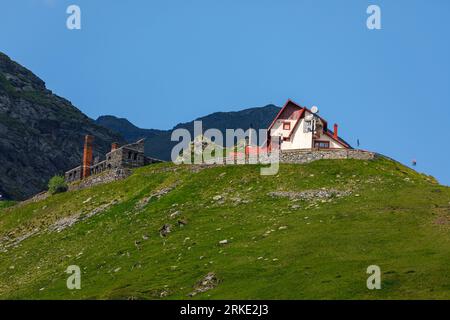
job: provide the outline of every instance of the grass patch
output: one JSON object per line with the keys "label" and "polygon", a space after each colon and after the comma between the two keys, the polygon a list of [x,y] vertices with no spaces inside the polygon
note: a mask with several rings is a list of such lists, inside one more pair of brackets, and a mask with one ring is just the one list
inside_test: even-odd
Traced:
{"label": "grass patch", "polygon": [[5,201],[0,201],[0,210],[6,208],[10,207],[16,204],[16,202],[14,201],[3,200]]}
{"label": "grass patch", "polygon": [[[276,176],[260,176],[260,165],[218,166],[196,171],[189,165],[158,164],[136,169],[131,177],[124,180],[83,190],[57,194],[42,201],[8,209],[8,214],[0,214],[0,239],[17,239],[29,234],[26,239],[0,253],[0,299],[187,299],[198,281],[212,271],[220,282],[214,289],[195,295],[197,299],[448,299],[450,283],[447,267],[450,262],[450,219],[437,224],[437,218],[450,215],[450,188],[438,185],[431,179],[386,158],[372,161],[346,160],[323,160],[304,165],[284,164]],[[269,193],[275,191],[300,191],[321,189],[352,190],[349,196],[319,199],[312,201],[270,197]],[[367,267],[373,264],[379,265],[382,272],[382,290],[370,291],[366,288]],[[67,290],[65,269],[70,265],[79,265],[82,271],[81,290]],[[70,217],[82,217],[79,221],[58,232],[49,231],[53,226]],[[171,224],[171,232],[165,237],[160,237],[159,230],[165,224]],[[1,240],[0,250],[8,244],[6,240]],[[220,245],[221,240],[228,240],[228,244]]]}

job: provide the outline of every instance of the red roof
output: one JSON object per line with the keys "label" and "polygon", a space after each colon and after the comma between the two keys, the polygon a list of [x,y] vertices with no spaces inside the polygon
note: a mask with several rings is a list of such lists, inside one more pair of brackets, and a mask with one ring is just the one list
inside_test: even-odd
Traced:
{"label": "red roof", "polygon": [[[285,109],[290,105],[291,105],[301,110],[300,114],[293,127],[289,135],[289,139],[300,121],[305,115],[305,110],[309,112],[310,113],[312,113],[310,109],[301,106],[293,101],[289,99],[281,109],[274,119],[270,125],[268,129],[268,139],[270,136],[270,131],[275,123],[279,118],[282,114]],[[329,131],[327,125],[327,121],[321,117],[317,115],[322,122],[323,124],[323,129],[325,134],[335,141],[347,148],[351,148],[351,146],[338,136],[336,140],[333,134]]]}

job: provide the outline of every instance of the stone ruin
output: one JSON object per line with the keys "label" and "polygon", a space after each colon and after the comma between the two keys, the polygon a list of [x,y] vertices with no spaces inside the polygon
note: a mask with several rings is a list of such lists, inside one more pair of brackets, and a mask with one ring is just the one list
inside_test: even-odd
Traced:
{"label": "stone ruin", "polygon": [[98,157],[93,160],[93,137],[89,135],[85,135],[83,158],[81,165],[66,172],[65,177],[66,182],[71,183],[85,179],[92,175],[96,175],[107,170],[126,169],[141,167],[153,163],[161,162],[161,160],[156,159],[145,156],[144,151],[145,153],[144,139],[139,140],[136,142],[119,147],[118,143],[112,143],[111,151],[107,153],[104,160],[100,161]]}

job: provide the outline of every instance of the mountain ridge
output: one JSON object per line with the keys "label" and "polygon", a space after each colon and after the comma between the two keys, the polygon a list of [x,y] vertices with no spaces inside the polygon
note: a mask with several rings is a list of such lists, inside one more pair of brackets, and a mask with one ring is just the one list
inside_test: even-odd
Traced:
{"label": "mountain ridge", "polygon": [[5,54],[0,52],[0,164],[0,193],[3,198],[20,200],[31,196],[45,189],[49,178],[56,174],[61,174],[65,171],[80,164],[84,135],[89,134],[95,136],[95,147],[98,153],[106,153],[109,149],[112,141],[124,141],[121,136],[102,126],[97,125],[94,121],[85,115],[68,100],[55,94],[50,90],[46,88],[45,82],[28,69],[13,61]]}
{"label": "mountain ridge", "polygon": [[96,119],[96,123],[116,132],[122,135],[127,142],[132,142],[145,137],[146,155],[167,161],[170,160],[171,149],[179,142],[171,141],[171,135],[174,130],[183,128],[188,130],[193,135],[194,121],[202,121],[202,126],[203,130],[214,128],[220,130],[225,137],[225,129],[236,129],[240,128],[246,130],[251,126],[255,129],[266,129],[280,109],[279,107],[271,104],[261,107],[254,107],[238,111],[233,111],[227,112],[221,111],[212,113],[208,115],[200,117],[192,121],[177,124],[171,129],[166,130],[152,129],[145,129],[137,127],[126,118],[120,118],[110,115],[101,116]]}
{"label": "mountain ridge", "polygon": [[56,174],[60,174],[81,164],[84,136],[88,134],[94,136],[94,155],[102,157],[109,151],[112,142],[126,143],[135,141],[141,138],[146,138],[146,155],[169,161],[172,147],[178,143],[170,140],[172,131],[179,128],[186,128],[193,134],[193,121],[202,120],[204,129],[216,128],[225,133],[225,129],[248,128],[251,124],[255,129],[266,128],[275,115],[279,110],[278,106],[270,105],[229,112],[215,112],[192,121],[178,124],[171,129],[165,130],[139,128],[126,119],[113,116],[102,116],[95,120],[91,119],[77,108],[68,100],[55,94],[47,88],[45,82],[30,70],[14,61],[4,53],[0,52],[0,164],[0,199],[22,200],[46,189],[49,178]]}

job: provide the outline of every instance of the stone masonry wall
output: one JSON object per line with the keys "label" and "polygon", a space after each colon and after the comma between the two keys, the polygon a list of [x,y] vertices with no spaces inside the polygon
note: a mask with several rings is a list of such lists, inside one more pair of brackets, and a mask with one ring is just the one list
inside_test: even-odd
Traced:
{"label": "stone masonry wall", "polygon": [[350,149],[329,149],[327,150],[296,150],[284,151],[280,152],[280,163],[307,163],[318,160],[323,159],[347,159],[370,160],[376,158],[376,153],[362,150]]}
{"label": "stone masonry wall", "polygon": [[[279,163],[288,163],[297,164],[308,163],[323,159],[348,159],[371,160],[380,155],[377,153],[363,150],[349,149],[323,149],[319,150],[303,149],[299,149],[295,150],[289,150],[281,151],[279,155]],[[254,164],[258,163],[265,164],[276,162],[274,158],[270,159],[271,155],[263,154],[258,155],[254,154],[250,154],[244,161],[243,154],[241,159],[233,158],[228,158],[227,161],[229,163],[233,162],[238,164],[241,163],[247,163]],[[223,163],[219,159],[218,163]]]}
{"label": "stone masonry wall", "polygon": [[107,170],[97,175],[94,175],[75,183],[69,184],[69,191],[78,190],[88,188],[97,185],[112,182],[118,180],[124,179],[131,175],[132,170],[127,168],[120,168],[116,169]]}

